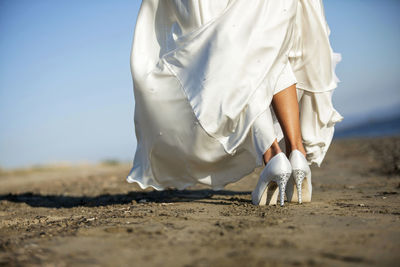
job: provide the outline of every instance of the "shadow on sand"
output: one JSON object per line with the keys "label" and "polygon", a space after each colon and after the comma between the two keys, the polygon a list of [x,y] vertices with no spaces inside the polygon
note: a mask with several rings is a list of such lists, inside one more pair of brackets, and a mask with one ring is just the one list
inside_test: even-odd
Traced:
{"label": "shadow on sand", "polygon": [[[0,195],[0,201],[6,200],[11,202],[20,203],[25,203],[30,206],[35,207],[58,208],[89,207],[95,207],[119,204],[137,203],[146,203],[150,202],[157,203],[163,203],[186,202],[195,201],[212,198],[215,195],[220,196],[237,196],[235,197],[227,200],[245,202],[250,202],[249,200],[238,198],[236,197],[240,195],[247,195],[251,192],[243,191],[234,191],[222,190],[216,191],[209,189],[203,189],[199,190],[176,190],[154,191],[144,192],[132,191],[126,194],[104,194],[96,196],[74,196],[52,195],[45,195],[29,192],[18,194],[6,194]],[[229,205],[229,203],[223,202],[208,202],[211,204],[216,204]]]}

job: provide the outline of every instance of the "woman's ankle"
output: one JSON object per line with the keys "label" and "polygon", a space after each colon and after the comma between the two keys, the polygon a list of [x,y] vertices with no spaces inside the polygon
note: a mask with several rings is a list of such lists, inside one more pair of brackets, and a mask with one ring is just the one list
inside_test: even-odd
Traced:
{"label": "woman's ankle", "polygon": [[291,152],[294,150],[299,150],[306,158],[306,152],[304,146],[302,144],[298,144],[296,145],[286,146],[286,152],[285,150],[287,157],[289,157]]}
{"label": "woman's ankle", "polygon": [[305,157],[306,155],[306,153],[302,140],[297,138],[298,140],[294,142],[289,142],[291,141],[285,138],[285,154],[286,154],[288,158],[293,150],[299,150]]}
{"label": "woman's ankle", "polygon": [[263,158],[265,166],[266,165],[272,157],[273,157],[281,152],[282,152],[277,141],[275,139],[275,141],[268,150],[264,153]]}

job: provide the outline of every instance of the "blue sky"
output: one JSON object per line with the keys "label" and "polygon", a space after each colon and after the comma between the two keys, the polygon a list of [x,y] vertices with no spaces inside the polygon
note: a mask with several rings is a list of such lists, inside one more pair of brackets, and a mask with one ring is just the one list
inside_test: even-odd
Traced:
{"label": "blue sky", "polygon": [[[0,0],[0,166],[10,168],[64,161],[75,162],[87,161],[92,162],[106,159],[133,160],[136,144],[133,119],[134,111],[134,101],[129,59],[134,27],[141,0],[87,0],[83,1],[73,0],[64,1],[44,0]],[[334,106],[348,121],[372,114],[385,114],[396,111],[400,105],[399,70],[400,60],[400,0],[324,0],[326,15],[332,32],[331,41],[334,50],[341,53],[343,58],[337,69],[337,74],[342,81],[334,94]]]}
{"label": "blue sky", "polygon": [[374,112],[378,110],[380,114],[389,113],[395,110],[400,111],[400,72],[400,21],[399,17],[400,7],[400,1],[396,0],[324,0],[327,20],[332,32],[330,37],[333,49],[342,54],[343,59],[337,68],[337,74],[342,82],[334,93],[334,103],[337,110],[351,122],[353,118],[359,118],[365,116],[380,116]]}

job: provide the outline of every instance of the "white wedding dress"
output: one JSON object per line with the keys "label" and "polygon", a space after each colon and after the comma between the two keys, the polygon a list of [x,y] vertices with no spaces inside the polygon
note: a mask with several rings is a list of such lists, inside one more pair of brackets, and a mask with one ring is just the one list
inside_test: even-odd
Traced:
{"label": "white wedding dress", "polygon": [[334,109],[331,98],[338,81],[334,71],[336,63],[340,60],[340,55],[332,52],[329,40],[329,28],[326,22],[322,1],[318,0],[143,0],[136,23],[131,56],[131,68],[134,85],[135,107],[134,117],[137,147],[132,168],[127,178],[127,182],[136,182],[143,188],[152,187],[158,190],[169,188],[183,189],[198,183],[206,184],[217,190],[249,174],[257,167],[263,165],[262,155],[271,145],[276,137],[279,142],[283,137],[282,131],[271,107],[272,96],[296,82],[299,103],[301,130],[309,164],[316,163],[319,167],[333,138],[334,125],[344,118]]}

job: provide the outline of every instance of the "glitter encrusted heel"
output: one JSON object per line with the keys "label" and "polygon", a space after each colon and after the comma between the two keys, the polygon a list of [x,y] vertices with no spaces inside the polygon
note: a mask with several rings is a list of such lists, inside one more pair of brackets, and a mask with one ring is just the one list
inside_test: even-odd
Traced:
{"label": "glitter encrusted heel", "polygon": [[255,205],[277,205],[278,194],[280,201],[280,205],[283,206],[285,197],[286,185],[291,175],[292,170],[291,165],[285,154],[282,152],[280,152],[271,159],[264,168],[260,175],[260,177],[256,187],[252,193],[252,203]]}
{"label": "glitter encrusted heel", "polygon": [[[284,173],[280,175],[279,175],[276,180],[272,179],[272,181],[276,182],[278,184],[280,201],[280,206],[284,206],[284,202],[286,187],[286,185],[290,177],[291,173]],[[276,201],[272,204],[276,204],[277,201]],[[271,205],[270,202],[269,205]]]}
{"label": "glitter encrusted heel", "polygon": [[300,203],[307,202],[311,202],[312,191],[311,176],[311,170],[306,159],[302,153],[298,150],[293,150],[290,155],[289,158],[293,171],[292,170],[292,175],[289,181],[286,192],[287,198],[289,202],[296,202]]}

